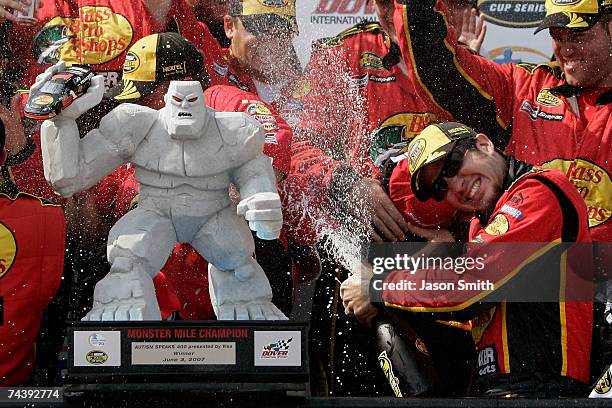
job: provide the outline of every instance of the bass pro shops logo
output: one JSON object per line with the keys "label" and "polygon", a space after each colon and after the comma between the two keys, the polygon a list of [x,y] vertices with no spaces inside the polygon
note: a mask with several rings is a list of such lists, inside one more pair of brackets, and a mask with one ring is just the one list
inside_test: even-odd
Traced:
{"label": "bass pro shops logo", "polygon": [[609,194],[612,189],[612,181],[606,170],[591,162],[580,159],[570,160],[557,159],[544,163],[541,167],[560,169],[577,189],[579,193],[586,202],[589,222],[589,227],[595,227],[604,223],[609,220],[612,214],[612,195]]}
{"label": "bass pro shops logo", "polygon": [[520,28],[537,27],[545,15],[544,0],[478,0],[478,9],[484,15],[485,19],[495,24],[506,27]]}
{"label": "bass pro shops logo", "polygon": [[290,338],[287,340],[278,340],[275,342],[264,346],[260,356],[260,358],[265,359],[284,359],[288,358],[289,354],[290,344],[294,338]]}
{"label": "bass pro shops logo", "polygon": [[37,60],[48,62],[59,59],[72,63],[87,64],[102,64],[117,58],[127,49],[133,38],[133,29],[129,21],[123,15],[115,13],[110,7],[83,6],[79,10],[79,17],[56,17],[47,22],[43,28],[38,34],[34,46],[33,52]]}
{"label": "bass pro shops logo", "polygon": [[4,224],[0,223],[0,279],[2,279],[10,270],[14,262],[17,251],[16,241],[14,236],[11,230],[7,227]]}

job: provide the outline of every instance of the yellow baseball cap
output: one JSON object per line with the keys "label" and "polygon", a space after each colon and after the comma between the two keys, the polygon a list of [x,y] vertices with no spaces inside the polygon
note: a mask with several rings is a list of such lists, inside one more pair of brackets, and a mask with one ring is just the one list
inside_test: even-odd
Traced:
{"label": "yellow baseball cap", "polygon": [[248,31],[255,35],[270,32],[299,32],[296,17],[296,0],[230,0],[229,9],[229,14],[235,17],[239,17]]}
{"label": "yellow baseball cap", "polygon": [[577,30],[587,30],[594,26],[603,14],[612,12],[612,0],[545,0],[546,15],[536,30],[535,33],[547,28],[554,27],[559,27]]}
{"label": "yellow baseball cap", "polygon": [[416,198],[423,202],[432,197],[420,176],[421,170],[428,165],[446,158],[453,150],[459,141],[470,139],[476,139],[477,133],[469,127],[460,123],[454,122],[447,122],[430,125],[425,128],[418,136],[414,138],[406,148],[406,154],[408,162],[408,169],[411,174],[411,188]]}
{"label": "yellow baseball cap", "polygon": [[161,82],[172,79],[178,80],[188,77],[198,80],[206,87],[209,83],[208,75],[204,66],[204,57],[192,43],[177,33],[168,32],[146,36],[137,41],[127,52],[124,63],[121,83],[108,91],[107,96],[119,101],[134,101],[152,93]]}

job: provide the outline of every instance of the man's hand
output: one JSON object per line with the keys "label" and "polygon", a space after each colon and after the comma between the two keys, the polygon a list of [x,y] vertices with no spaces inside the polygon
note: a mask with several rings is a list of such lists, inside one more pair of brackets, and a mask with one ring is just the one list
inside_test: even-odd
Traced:
{"label": "man's hand", "polygon": [[[56,118],[60,118],[75,119],[87,111],[100,103],[103,97],[105,91],[104,82],[104,77],[101,75],[97,75],[92,78],[91,83],[86,93],[75,99],[69,106],[62,110]],[[30,87],[30,94],[38,90],[56,74],[65,71],[66,67],[65,62],[61,61],[50,67],[43,73],[36,77],[36,82]]]}
{"label": "man's hand", "polygon": [[33,0],[21,0],[17,1],[13,0],[0,0],[0,23],[1,23],[7,20],[17,23],[22,23],[22,20],[18,19],[16,15],[13,14],[13,10],[17,10],[25,14],[29,13],[28,12],[29,6]]}
{"label": "man's hand", "polygon": [[[356,204],[361,208],[365,207],[369,211],[371,211],[371,221],[382,234],[390,241],[402,241],[406,239],[404,232],[409,227],[402,215],[398,211],[378,180],[367,178],[363,178],[355,184],[350,193],[349,201]],[[377,242],[383,242],[383,238],[373,231],[372,239]],[[364,206],[359,206],[358,203],[364,203]]]}
{"label": "man's hand", "polygon": [[459,36],[458,41],[464,44],[477,53],[480,53],[481,48],[486,35],[487,28],[481,16],[478,16],[477,9],[472,9],[471,11],[467,10],[464,11],[461,26],[456,28],[457,30],[461,30]]}
{"label": "man's hand", "polygon": [[342,299],[345,310],[345,314],[350,317],[355,317],[359,322],[370,325],[372,319],[377,315],[378,311],[370,302],[369,295],[369,287],[370,281],[373,276],[371,266],[362,263],[358,270],[354,272],[351,276],[342,283],[340,289],[340,295]]}
{"label": "man's hand", "polygon": [[282,215],[280,199],[278,193],[267,192],[263,193],[257,193],[240,201],[237,207],[237,211],[238,215],[244,216],[249,223],[250,229],[257,232],[258,237],[265,240],[271,240],[279,238],[282,225]]}

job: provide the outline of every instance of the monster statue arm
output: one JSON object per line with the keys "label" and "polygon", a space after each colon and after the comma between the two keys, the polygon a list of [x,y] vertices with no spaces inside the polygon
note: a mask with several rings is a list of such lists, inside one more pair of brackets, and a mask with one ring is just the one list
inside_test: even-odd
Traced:
{"label": "monster statue arm", "polygon": [[259,125],[248,125],[249,133],[242,146],[243,152],[255,152],[252,157],[233,172],[233,178],[242,198],[237,208],[238,214],[244,216],[252,230],[257,232],[257,236],[263,239],[270,240],[279,238],[282,222],[282,215],[280,199],[276,189],[276,180],[270,158],[263,154],[263,142],[264,138],[263,131]]}
{"label": "monster statue arm", "polygon": [[60,115],[54,120],[45,121],[41,129],[41,147],[43,154],[45,177],[57,192],[63,196],[68,196],[91,187],[122,164],[127,162],[147,133],[156,117],[156,112],[137,105],[123,104],[113,110],[102,119],[99,129],[92,130],[84,138],[80,139],[76,123],[74,119]]}

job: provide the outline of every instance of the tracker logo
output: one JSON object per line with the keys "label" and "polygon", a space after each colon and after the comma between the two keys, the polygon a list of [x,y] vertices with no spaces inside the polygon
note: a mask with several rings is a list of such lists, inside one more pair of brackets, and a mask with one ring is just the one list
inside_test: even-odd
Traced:
{"label": "tracker logo", "polygon": [[126,56],[124,63],[123,70],[124,73],[129,73],[134,71],[138,69],[140,65],[140,59],[137,54],[131,51],[129,51]]}
{"label": "tracker logo", "polygon": [[97,350],[93,350],[89,352],[88,352],[86,356],[86,361],[93,365],[99,365],[103,364],[107,361],[109,357],[108,356],[104,351]]}
{"label": "tracker logo", "polygon": [[260,356],[260,358],[265,359],[287,359],[289,356],[290,343],[292,342],[293,338],[289,338],[288,340],[281,339],[273,343],[268,344],[264,346]]}
{"label": "tracker logo", "polygon": [[539,106],[534,106],[528,101],[526,99],[521,107],[521,111],[526,112],[530,117],[532,121],[536,121],[538,119],[548,120],[555,121],[561,121],[565,115],[559,114],[554,114],[542,111]]}

